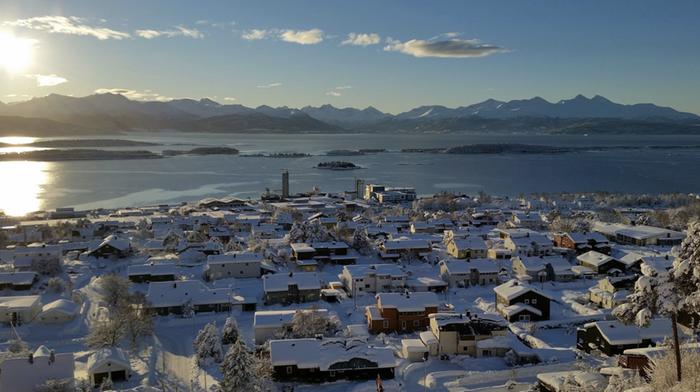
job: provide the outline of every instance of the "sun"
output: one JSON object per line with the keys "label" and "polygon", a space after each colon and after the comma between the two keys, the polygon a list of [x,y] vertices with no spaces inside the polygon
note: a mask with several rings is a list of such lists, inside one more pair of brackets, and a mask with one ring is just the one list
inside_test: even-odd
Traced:
{"label": "sun", "polygon": [[34,47],[37,41],[33,39],[23,38],[17,37],[10,33],[4,32],[0,32],[0,69],[12,74],[24,71],[31,63],[33,55]]}

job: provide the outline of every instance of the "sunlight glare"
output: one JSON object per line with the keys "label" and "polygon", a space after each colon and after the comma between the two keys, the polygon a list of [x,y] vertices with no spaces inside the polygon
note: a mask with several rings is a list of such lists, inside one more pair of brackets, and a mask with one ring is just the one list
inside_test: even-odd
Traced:
{"label": "sunlight glare", "polygon": [[0,162],[0,184],[3,184],[0,194],[0,210],[11,216],[22,216],[41,209],[42,203],[41,195],[43,191],[43,187],[49,179],[48,170],[51,164],[47,162],[9,161],[7,162]]}
{"label": "sunlight glare", "polygon": [[0,32],[0,68],[12,74],[24,71],[31,63],[33,55],[34,47],[37,41],[33,39],[23,38],[17,37],[10,33],[4,32]]}

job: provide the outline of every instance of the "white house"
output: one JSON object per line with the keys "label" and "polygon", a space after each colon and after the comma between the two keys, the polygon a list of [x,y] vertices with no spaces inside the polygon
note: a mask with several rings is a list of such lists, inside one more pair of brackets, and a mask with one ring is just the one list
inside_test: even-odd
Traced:
{"label": "white house", "polygon": [[407,274],[399,266],[392,264],[373,264],[371,265],[352,265],[344,266],[343,270],[339,277],[348,292],[351,296],[356,293],[367,292],[374,293],[395,291],[406,287]]}
{"label": "white house", "polygon": [[205,267],[205,274],[209,279],[240,278],[256,278],[261,276],[261,267],[264,257],[261,253],[245,252],[232,252],[218,255],[208,255]]}
{"label": "white house", "polygon": [[65,323],[73,320],[78,313],[80,307],[75,302],[65,299],[58,299],[43,306],[41,312],[37,316],[37,321],[47,324],[60,323]]}
{"label": "white house", "polygon": [[129,359],[124,351],[117,347],[109,347],[100,349],[90,354],[87,363],[87,370],[89,379],[92,385],[96,387],[100,386],[105,378],[109,378],[114,383],[126,381],[131,377],[131,367]]}
{"label": "white house", "polygon": [[28,357],[12,358],[6,359],[0,363],[0,391],[5,392],[20,392],[35,391],[35,389],[50,380],[66,380],[70,389],[73,385],[75,365],[73,353],[56,353],[44,346],[40,346],[37,350]]}
{"label": "white house", "polygon": [[464,261],[444,260],[439,263],[441,278],[451,287],[464,287],[476,285],[498,284],[498,275],[502,268],[497,261],[486,259],[480,259],[478,260]]}
{"label": "white house", "polygon": [[31,295],[27,296],[20,296],[0,297],[0,323],[10,323],[14,325],[21,325],[21,324],[33,321],[38,313],[42,311],[42,305],[40,296],[36,295]]}

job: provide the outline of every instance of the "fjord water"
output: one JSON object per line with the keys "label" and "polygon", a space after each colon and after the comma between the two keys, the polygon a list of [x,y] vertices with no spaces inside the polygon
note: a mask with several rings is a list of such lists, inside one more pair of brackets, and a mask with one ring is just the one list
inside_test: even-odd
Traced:
{"label": "fjord water", "polygon": [[[0,209],[14,214],[66,206],[81,208],[116,207],[191,200],[211,196],[233,195],[244,198],[257,197],[266,189],[279,190],[281,170],[289,170],[292,192],[308,191],[315,186],[324,191],[353,190],[355,177],[370,182],[415,186],[419,194],[430,194],[441,191],[475,193],[481,190],[494,194],[511,195],[534,192],[584,191],[657,192],[696,192],[700,190],[700,149],[681,149],[661,148],[549,154],[456,155],[400,152],[401,148],[440,148],[477,143],[515,143],[568,146],[700,146],[700,136],[631,136],[627,135],[597,136],[414,134],[242,134],[131,133],[118,138],[161,143],[157,146],[129,148],[157,151],[168,149],[184,150],[196,146],[233,146],[245,154],[284,152],[302,152],[316,155],[302,158],[274,158],[213,155],[205,156],[182,156],[151,160],[46,162],[0,162],[0,179],[3,189],[0,193]],[[346,157],[317,156],[331,149],[386,148],[390,152]],[[320,162],[331,160],[351,161],[365,169],[351,171],[318,170],[313,167]]]}

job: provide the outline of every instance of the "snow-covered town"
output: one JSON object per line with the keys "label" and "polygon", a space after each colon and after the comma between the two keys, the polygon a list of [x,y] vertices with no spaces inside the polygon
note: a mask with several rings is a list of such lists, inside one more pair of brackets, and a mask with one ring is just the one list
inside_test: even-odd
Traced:
{"label": "snow-covered town", "polygon": [[291,196],[286,174],[281,194],[265,193],[260,200],[212,198],[180,204],[86,211],[60,209],[17,219],[3,217],[0,283],[3,289],[0,298],[0,388],[1,392],[99,390],[180,391],[240,390],[323,391],[586,391],[659,390],[663,382],[676,377],[675,347],[679,347],[684,375],[697,381],[700,347],[695,341],[700,274],[700,226],[696,222],[700,201],[696,195],[543,194],[510,198],[487,195],[439,194],[421,198],[409,187],[390,187],[358,181],[354,191],[335,195],[317,191]]}

